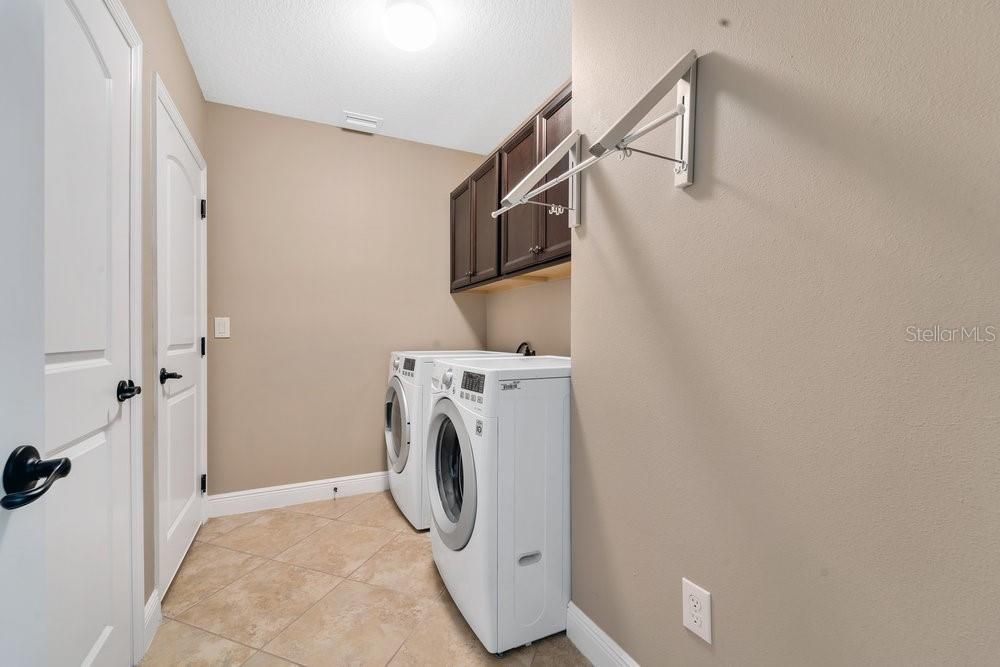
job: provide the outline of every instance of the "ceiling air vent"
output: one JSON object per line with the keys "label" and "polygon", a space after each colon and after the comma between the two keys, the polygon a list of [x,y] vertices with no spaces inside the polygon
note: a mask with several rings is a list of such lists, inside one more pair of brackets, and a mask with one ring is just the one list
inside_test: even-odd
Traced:
{"label": "ceiling air vent", "polygon": [[344,116],[345,122],[348,128],[370,133],[377,131],[381,125],[383,119],[379,117],[350,111],[344,110]]}

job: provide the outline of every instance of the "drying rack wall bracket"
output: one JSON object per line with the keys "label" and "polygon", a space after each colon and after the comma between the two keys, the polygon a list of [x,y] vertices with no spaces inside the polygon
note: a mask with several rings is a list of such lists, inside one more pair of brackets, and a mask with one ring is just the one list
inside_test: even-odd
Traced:
{"label": "drying rack wall bracket", "polygon": [[[612,154],[624,159],[635,153],[674,162],[674,186],[683,189],[693,184],[695,113],[696,106],[697,54],[693,49],[678,61],[610,128],[589,148],[590,156],[582,160],[582,139],[579,131],[575,130],[544,158],[516,185],[501,199],[501,207],[490,215],[495,219],[517,206],[528,204],[548,207],[550,213],[557,215],[569,211],[569,227],[580,226],[580,173]],[[676,130],[676,158],[633,147],[632,143],[674,118],[678,119]],[[636,126],[675,86],[677,90],[677,104],[674,109],[657,117],[636,130]],[[569,181],[569,205],[553,204],[532,199],[567,180]],[[559,162],[568,156],[570,162],[567,171],[538,185]]]}

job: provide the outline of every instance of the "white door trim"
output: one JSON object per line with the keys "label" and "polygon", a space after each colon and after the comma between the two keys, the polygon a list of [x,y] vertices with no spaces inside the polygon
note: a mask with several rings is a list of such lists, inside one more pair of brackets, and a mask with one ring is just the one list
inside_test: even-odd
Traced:
{"label": "white door trim", "polygon": [[[142,314],[142,170],[142,132],[143,126],[142,103],[143,47],[141,38],[120,0],[103,0],[130,49],[131,54],[130,183],[130,273],[129,280],[130,302],[130,377],[141,384],[143,375]],[[131,648],[133,662],[138,664],[145,652],[144,538],[143,447],[143,394],[139,395],[129,401],[130,421],[131,511],[130,560],[132,614],[131,619]]]}
{"label": "white door trim", "polygon": [[[194,158],[201,172],[201,189],[203,197],[207,198],[207,164],[188,127],[159,74],[154,73],[154,107],[151,111],[151,129],[154,161],[158,162],[156,103],[161,104],[180,134],[182,139]],[[201,399],[199,409],[199,454],[201,474],[207,474],[207,355],[200,358]],[[200,233],[199,279],[201,284],[200,297],[200,334],[207,339],[207,224],[201,224]],[[154,540],[155,546],[154,579],[158,587],[161,580],[161,553],[159,515],[159,481],[158,457],[154,457],[154,521]],[[155,202],[157,196],[156,163],[152,170],[153,180],[149,195],[154,198],[153,212],[157,234],[159,234],[159,224]],[[154,436],[154,451],[159,451],[158,427]],[[200,510],[202,521],[206,519],[204,495]],[[159,420],[158,401],[154,401],[154,413]],[[153,326],[154,340],[158,335],[159,322]],[[155,320],[159,305],[154,303],[152,310]],[[159,285],[154,288],[154,294],[158,294]]]}

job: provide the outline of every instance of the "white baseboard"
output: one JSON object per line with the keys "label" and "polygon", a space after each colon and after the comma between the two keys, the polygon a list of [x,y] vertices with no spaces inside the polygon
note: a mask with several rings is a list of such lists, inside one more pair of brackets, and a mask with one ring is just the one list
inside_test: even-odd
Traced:
{"label": "white baseboard", "polygon": [[158,589],[154,589],[151,594],[145,605],[144,612],[144,645],[143,656],[149,649],[162,620],[160,594]]}
{"label": "white baseboard", "polygon": [[384,471],[356,475],[219,494],[208,495],[206,505],[206,516],[210,518],[277,508],[334,498],[333,488],[337,487],[337,497],[342,497],[384,491],[388,489],[388,473]]}
{"label": "white baseboard", "polygon": [[639,667],[638,663],[630,656],[609,636],[581,610],[574,603],[570,602],[568,607],[567,624],[567,636],[580,652],[597,667]]}

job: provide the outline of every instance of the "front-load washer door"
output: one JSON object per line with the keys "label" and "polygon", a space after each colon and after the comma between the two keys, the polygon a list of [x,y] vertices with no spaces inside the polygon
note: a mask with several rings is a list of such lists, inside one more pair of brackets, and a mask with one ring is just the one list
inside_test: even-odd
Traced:
{"label": "front-load washer door", "polygon": [[475,464],[470,437],[457,407],[449,398],[443,398],[435,405],[428,435],[427,458],[429,481],[432,487],[430,491],[432,516],[439,535],[446,546],[455,551],[463,549],[471,537],[475,525],[477,502],[477,489]]}
{"label": "front-load washer door", "polygon": [[410,419],[405,392],[398,377],[393,377],[386,392],[384,416],[385,439],[389,464],[390,468],[397,473],[402,472],[407,462],[410,446]]}

